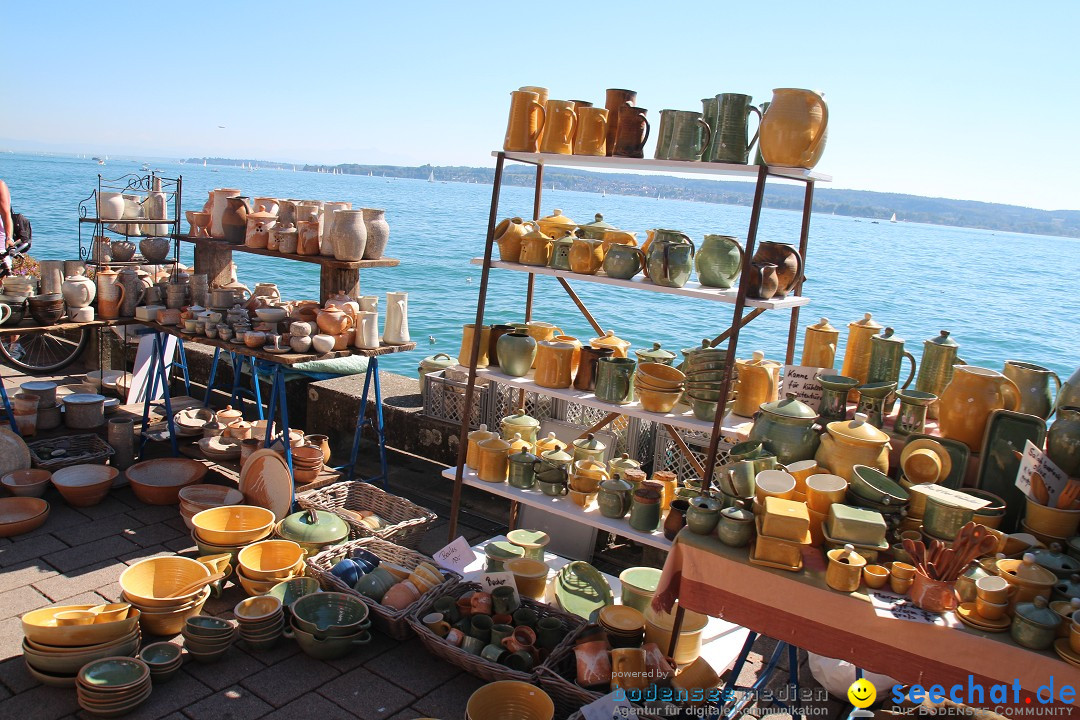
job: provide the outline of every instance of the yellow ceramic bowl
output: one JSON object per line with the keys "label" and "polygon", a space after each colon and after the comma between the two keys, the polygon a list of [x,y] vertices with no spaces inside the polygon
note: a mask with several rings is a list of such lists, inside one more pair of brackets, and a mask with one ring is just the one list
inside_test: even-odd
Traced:
{"label": "yellow ceramic bowl", "polygon": [[249,545],[241,550],[237,557],[244,574],[251,580],[281,580],[300,562],[304,559],[306,552],[298,543],[288,540],[268,540]]}
{"label": "yellow ceramic bowl", "polygon": [[24,614],[21,619],[23,633],[28,640],[41,645],[60,648],[81,648],[87,646],[110,643],[130,633],[138,626],[140,611],[134,608],[129,611],[127,618],[105,623],[77,626],[57,626],[54,617],[56,612],[87,610],[95,606],[89,605],[68,605],[47,607]]}
{"label": "yellow ceramic bowl", "polygon": [[1067,538],[1077,534],[1077,530],[1080,525],[1080,510],[1066,510],[1045,506],[1027,497],[1027,505],[1024,521],[1029,532],[1036,535],[1043,535],[1055,538]]}
{"label": "yellow ceramic bowl", "polygon": [[550,696],[540,688],[532,684],[520,681],[505,680],[489,683],[481,687],[472,694],[467,702],[466,717],[470,720],[506,720],[510,718],[517,720],[551,720],[554,715],[554,704]]}
{"label": "yellow ceramic bowl", "polygon": [[57,653],[41,650],[32,646],[25,640],[22,649],[24,660],[37,670],[58,675],[76,675],[85,664],[101,658],[116,656],[130,656],[140,645],[140,633],[134,632],[111,643],[89,648],[76,653],[69,652]]}
{"label": "yellow ceramic bowl", "polygon": [[199,614],[212,590],[207,586],[193,601],[177,607],[164,610],[143,610],[140,617],[140,623],[143,631],[150,634],[166,636],[178,634],[183,628],[187,618]]}
{"label": "yellow ceramic bowl", "polygon": [[131,609],[131,604],[124,602],[96,606],[93,610],[96,614],[95,624],[106,623],[125,619],[128,615]]}
{"label": "yellow ceramic bowl", "polygon": [[676,368],[666,365],[655,363],[644,363],[637,366],[637,373],[647,384],[671,390],[680,389],[686,380],[686,375]]}
{"label": "yellow ceramic bowl", "polygon": [[242,587],[249,596],[264,595],[280,583],[303,575],[302,563],[301,567],[295,572],[281,578],[267,581],[261,580],[257,580],[247,577],[244,573],[243,568],[237,568],[236,572],[236,576]]}
{"label": "yellow ceramic bowl", "polygon": [[650,412],[663,413],[669,413],[678,401],[681,395],[681,391],[669,392],[664,392],[645,389],[638,384],[637,391],[637,395],[643,409]]}
{"label": "yellow ceramic bowl", "polygon": [[200,588],[181,597],[168,597],[171,593],[201,578],[210,577],[210,571],[206,566],[196,560],[180,556],[152,557],[126,568],[118,579],[126,600],[143,609],[172,608],[195,599],[204,589]]}
{"label": "yellow ceramic bowl", "polygon": [[245,505],[235,505],[212,508],[198,513],[191,518],[197,537],[208,544],[231,547],[257,542],[271,533],[276,520],[272,511],[262,507]]}
{"label": "yellow ceramic bowl", "polygon": [[274,596],[267,596],[250,597],[237,604],[234,609],[234,614],[240,623],[257,623],[273,618],[281,612],[283,606],[281,600]]}

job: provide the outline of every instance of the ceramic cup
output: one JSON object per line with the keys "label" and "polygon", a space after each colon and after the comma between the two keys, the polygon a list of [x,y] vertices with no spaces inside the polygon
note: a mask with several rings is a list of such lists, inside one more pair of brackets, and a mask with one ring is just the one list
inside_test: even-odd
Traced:
{"label": "ceramic cup", "polygon": [[480,654],[485,660],[496,663],[501,663],[508,652],[500,645],[492,642],[484,647]]}
{"label": "ceramic cup", "polygon": [[998,604],[999,603],[1007,603],[1017,590],[1017,586],[1012,585],[1002,577],[996,575],[979,578],[975,583],[977,599],[982,599],[984,602]]}
{"label": "ceramic cup", "polygon": [[560,620],[555,617],[546,617],[539,620],[537,624],[537,644],[541,647],[549,650],[555,647],[563,638],[565,634]]}
{"label": "ceramic cup", "polygon": [[471,618],[470,637],[478,639],[487,644],[491,638],[491,630],[494,624],[490,615],[484,615],[474,614]]}
{"label": "ceramic cup", "polygon": [[433,632],[440,637],[447,637],[452,630],[450,623],[445,620],[443,614],[439,613],[432,613],[423,617],[422,622]]}
{"label": "ceramic cup", "polygon": [[492,592],[493,608],[495,613],[499,614],[508,613],[512,613],[520,607],[520,602],[515,588],[508,586],[496,587]]}
{"label": "ceramic cup", "polygon": [[878,565],[865,565],[862,573],[864,582],[870,589],[878,589],[883,587],[890,578],[890,573],[885,567]]}
{"label": "ceramic cup", "polygon": [[995,620],[1001,618],[1005,613],[1009,605],[1008,602],[997,603],[988,601],[982,597],[976,596],[976,610],[979,615],[988,620]]}
{"label": "ceramic cup", "polygon": [[435,601],[434,606],[434,610],[444,616],[444,619],[452,624],[456,622],[460,619],[460,615],[458,611],[456,600],[451,597],[442,597]]}
{"label": "ceramic cup", "polygon": [[502,649],[502,641],[513,633],[514,627],[507,623],[496,623],[491,626],[490,635],[490,644],[497,645]]}
{"label": "ceramic cup", "polygon": [[539,620],[537,612],[529,608],[521,608],[513,613],[513,619],[516,627],[522,627],[535,628]]}
{"label": "ceramic cup", "polygon": [[96,613],[85,611],[65,611],[54,614],[54,618],[57,626],[89,625],[94,623],[96,619]]}
{"label": "ceramic cup", "polygon": [[907,593],[910,588],[913,581],[916,570],[914,566],[901,562],[893,562],[890,568],[890,587],[894,593],[902,595]]}
{"label": "ceramic cup", "polygon": [[460,647],[467,652],[474,655],[479,655],[487,644],[485,641],[472,636],[465,636],[461,642]]}

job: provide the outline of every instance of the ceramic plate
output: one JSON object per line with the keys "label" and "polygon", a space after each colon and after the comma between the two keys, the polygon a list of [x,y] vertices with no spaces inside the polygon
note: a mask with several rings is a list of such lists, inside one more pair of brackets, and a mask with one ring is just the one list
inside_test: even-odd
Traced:
{"label": "ceramic plate", "polygon": [[293,483],[291,474],[284,459],[272,450],[265,448],[252,453],[242,468],[239,481],[239,490],[244,494],[245,502],[269,509],[274,513],[276,520],[284,519],[289,513],[293,500]]}
{"label": "ceramic plate", "polygon": [[288,353],[293,352],[290,347],[280,348],[276,348],[273,346],[267,345],[262,348],[263,351],[268,353],[275,354],[284,354]]}
{"label": "ceramic plate", "polygon": [[948,451],[937,439],[927,438],[923,437],[906,443],[901,453],[900,464],[902,469],[906,460],[912,452],[921,449],[929,449],[935,452],[939,459],[941,466],[940,474],[936,482],[949,477],[952,470],[952,459]]}
{"label": "ceramic plate", "polygon": [[1076,667],[1080,667],[1080,654],[1076,653],[1070,646],[1070,642],[1068,638],[1061,638],[1056,640],[1053,647],[1056,653],[1064,660],[1071,665]]}
{"label": "ceramic plate", "polygon": [[645,628],[645,620],[641,612],[628,606],[617,605],[610,605],[599,609],[598,618],[602,625],[619,633],[634,633],[639,632]]}
{"label": "ceramic plate", "polygon": [[595,613],[605,606],[614,604],[613,593],[605,578],[596,568],[583,561],[573,561],[565,566],[558,574],[555,581],[555,593],[558,604],[565,611],[591,621]]}
{"label": "ceramic plate", "polygon": [[228,439],[221,437],[212,437],[199,439],[199,445],[200,449],[208,458],[226,460],[239,458],[241,451],[241,447],[240,442],[232,439]]}
{"label": "ceramic plate", "polygon": [[1031,440],[1036,447],[1043,448],[1047,430],[1045,421],[1036,416],[1005,410],[997,410],[992,413],[987,423],[983,441],[983,449],[979,466],[976,487],[993,493],[1005,500],[1007,509],[1002,527],[1013,528],[1026,506],[1025,494],[1014,484],[1020,464],[1013,451],[1023,453],[1026,440]]}
{"label": "ceramic plate", "polygon": [[957,617],[967,625],[976,629],[988,632],[1003,632],[1009,628],[1011,624],[1011,619],[1007,616],[994,620],[987,619],[979,615],[976,610],[976,606],[974,602],[963,603],[957,608],[956,613]]}
{"label": "ceramic plate", "polygon": [[937,484],[954,489],[958,489],[962,486],[970,454],[969,448],[963,443],[956,440],[924,434],[913,434],[908,436],[907,444],[919,439],[931,439],[938,443],[945,448],[951,459],[951,471],[948,476],[941,480]]}

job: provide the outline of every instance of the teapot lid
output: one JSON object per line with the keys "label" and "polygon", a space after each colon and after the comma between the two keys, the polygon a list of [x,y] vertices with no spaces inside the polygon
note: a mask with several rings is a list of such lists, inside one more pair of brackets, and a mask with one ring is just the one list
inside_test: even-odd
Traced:
{"label": "teapot lid", "polygon": [[881,325],[872,319],[872,313],[865,313],[863,319],[849,323],[849,327],[855,327],[872,328],[876,330],[881,329]]}
{"label": "teapot lid", "polygon": [[827,332],[838,332],[836,328],[831,325],[827,317],[822,317],[819,322],[808,326],[808,330]]}
{"label": "teapot lid", "polygon": [[585,230],[600,231],[617,230],[616,227],[604,221],[604,217],[602,213],[595,213],[593,222],[584,224],[579,226],[580,229]]}
{"label": "teapot lid", "polygon": [[865,442],[882,443],[889,441],[889,435],[867,422],[868,416],[864,413],[855,413],[854,418],[848,421],[834,421],[827,425],[828,432],[833,435],[838,435],[848,439]]}
{"label": "teapot lid", "polygon": [[521,445],[517,451],[509,456],[509,461],[514,463],[531,464],[537,460],[537,456],[530,452],[527,445]]}
{"label": "teapot lid", "polygon": [[573,443],[575,447],[582,450],[597,451],[601,451],[606,449],[606,444],[604,443],[592,433],[589,433],[586,437],[575,440]]}
{"label": "teapot lid", "polygon": [[926,340],[925,343],[946,347],[958,347],[958,343],[949,337],[951,331],[945,330],[941,330],[939,336]]}
{"label": "teapot lid", "polygon": [[589,343],[594,346],[605,347],[613,347],[624,348],[630,345],[628,341],[623,340],[614,335],[614,330],[606,330],[603,336],[592,339]]}
{"label": "teapot lid", "polygon": [[676,354],[670,351],[662,349],[660,342],[654,342],[651,349],[647,350],[635,350],[635,353],[641,360],[666,361],[675,360]]}
{"label": "teapot lid", "polygon": [[754,518],[753,512],[746,510],[742,500],[737,500],[733,506],[725,508],[720,512],[723,517],[736,522],[752,522]]}
{"label": "teapot lid", "polygon": [[555,209],[551,215],[541,218],[538,222],[559,227],[568,231],[576,227],[577,223],[564,215],[562,209]]}
{"label": "teapot lid", "polygon": [[1046,597],[1038,595],[1029,603],[1020,603],[1016,605],[1015,613],[1031,623],[1047,627],[1054,628],[1061,624],[1062,618],[1056,613],[1048,607],[1048,601]]}
{"label": "teapot lid", "polygon": [[629,457],[628,453],[622,453],[620,456],[609,461],[608,465],[613,471],[617,470],[636,469],[640,468],[640,463],[637,461]]}
{"label": "teapot lid", "polygon": [[551,450],[544,451],[541,455],[542,458],[557,463],[568,463],[573,460],[572,456],[567,453],[560,447],[557,447]]}
{"label": "teapot lid", "polygon": [[764,403],[760,405],[760,409],[765,412],[783,417],[814,420],[819,414],[806,404],[798,400],[795,393],[788,392],[781,400]]}
{"label": "teapot lid", "polygon": [[526,414],[524,409],[519,409],[512,415],[504,417],[502,421],[505,424],[527,428],[538,427],[540,423],[534,418]]}
{"label": "teapot lid", "polygon": [[532,227],[531,231],[524,235],[523,240],[534,239],[541,239],[551,241],[551,237],[543,233],[535,223],[530,223]]}
{"label": "teapot lid", "polygon": [[873,340],[881,342],[891,342],[903,345],[904,340],[894,334],[895,330],[891,327],[885,327],[881,334],[873,337]]}

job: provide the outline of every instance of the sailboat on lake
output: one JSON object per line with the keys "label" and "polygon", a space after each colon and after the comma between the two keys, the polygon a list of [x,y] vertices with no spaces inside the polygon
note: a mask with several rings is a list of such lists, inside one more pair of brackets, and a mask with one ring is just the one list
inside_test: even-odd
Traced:
{"label": "sailboat on lake", "polygon": [[891,223],[898,223],[896,213],[893,213],[890,220]]}

